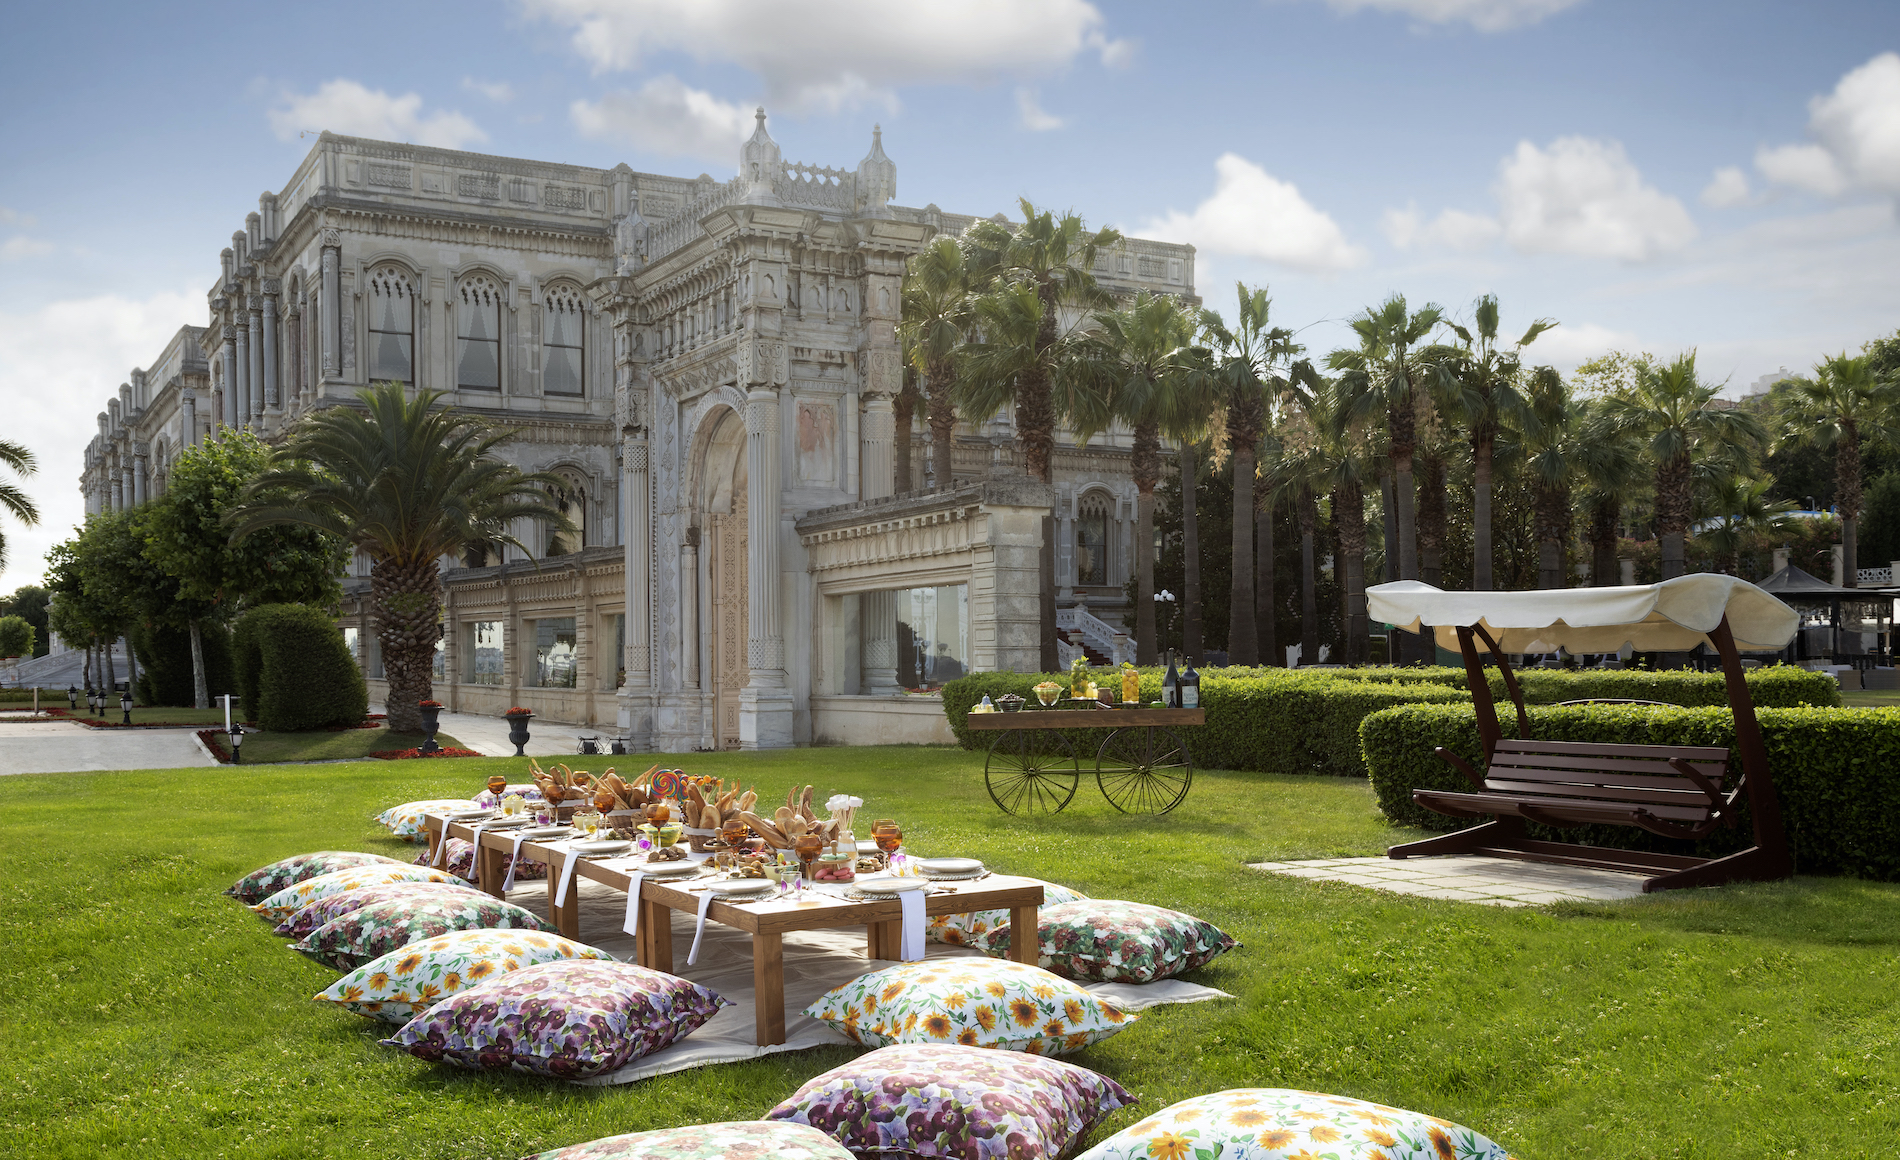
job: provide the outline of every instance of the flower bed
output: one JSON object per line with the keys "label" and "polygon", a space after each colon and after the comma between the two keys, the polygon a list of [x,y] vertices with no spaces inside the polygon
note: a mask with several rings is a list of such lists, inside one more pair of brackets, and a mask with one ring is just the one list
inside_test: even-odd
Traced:
{"label": "flower bed", "polygon": [[443,747],[432,753],[424,753],[418,748],[399,750],[370,751],[367,756],[374,759],[391,760],[442,757],[482,757],[486,755],[475,751],[454,747]]}

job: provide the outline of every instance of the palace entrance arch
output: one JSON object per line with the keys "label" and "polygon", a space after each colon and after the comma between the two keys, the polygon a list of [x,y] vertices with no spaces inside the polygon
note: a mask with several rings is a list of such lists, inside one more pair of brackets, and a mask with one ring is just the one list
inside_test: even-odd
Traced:
{"label": "palace entrance arch", "polygon": [[740,694],[748,680],[747,645],[748,620],[746,431],[742,417],[728,408],[707,419],[695,499],[700,521],[702,544],[697,587],[707,614],[700,632],[701,640],[692,644],[704,659],[705,690],[710,693],[711,743],[716,750],[740,748]]}

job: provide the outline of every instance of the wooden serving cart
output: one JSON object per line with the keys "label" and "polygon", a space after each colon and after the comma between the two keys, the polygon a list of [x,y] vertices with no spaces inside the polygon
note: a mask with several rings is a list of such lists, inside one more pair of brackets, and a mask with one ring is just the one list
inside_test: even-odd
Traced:
{"label": "wooden serving cart", "polygon": [[1082,762],[1066,730],[1108,730],[1093,756],[1097,785],[1110,803],[1124,813],[1165,814],[1183,801],[1191,786],[1194,767],[1187,744],[1175,730],[1205,724],[1204,709],[1118,708],[1031,708],[1027,705],[1015,712],[970,713],[966,720],[971,731],[996,734],[985,762],[985,784],[992,799],[1004,812],[1015,815],[1054,814],[1070,804],[1082,777]]}

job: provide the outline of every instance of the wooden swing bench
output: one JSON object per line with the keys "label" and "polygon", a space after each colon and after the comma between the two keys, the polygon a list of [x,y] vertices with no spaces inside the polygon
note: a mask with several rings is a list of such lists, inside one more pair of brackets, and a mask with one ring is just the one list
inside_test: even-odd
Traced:
{"label": "wooden swing bench", "polygon": [[[1456,753],[1438,746],[1434,754],[1460,771],[1473,788],[1467,792],[1415,788],[1414,802],[1447,817],[1493,820],[1455,832],[1390,848],[1390,858],[1445,854],[1483,855],[1647,874],[1644,891],[1786,877],[1792,872],[1766,755],[1726,610],[1704,637],[1722,657],[1741,761],[1735,769],[1729,748],[1532,740],[1522,693],[1503,650],[1482,622],[1455,627],[1473,696],[1486,765],[1482,775]],[[1755,845],[1733,855],[1711,858],[1532,839],[1525,825],[1532,822],[1560,829],[1589,825],[1631,826],[1665,838],[1694,841],[1736,824],[1745,803],[1753,823]],[[1494,656],[1518,715],[1518,738],[1504,738],[1476,643],[1479,638]],[[1570,627],[1545,616],[1537,637],[1544,641]],[[1529,606],[1507,621],[1538,620],[1544,614]],[[1418,586],[1392,596],[1428,600]],[[1684,626],[1668,625],[1677,632],[1648,633],[1673,639]],[[1554,592],[1508,596],[1553,597]]]}

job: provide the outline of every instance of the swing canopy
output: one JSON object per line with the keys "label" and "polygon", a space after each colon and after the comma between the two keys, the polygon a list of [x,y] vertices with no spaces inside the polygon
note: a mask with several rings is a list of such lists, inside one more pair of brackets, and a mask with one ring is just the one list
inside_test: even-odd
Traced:
{"label": "swing canopy", "polygon": [[1715,647],[1708,636],[1726,617],[1738,651],[1775,651],[1787,646],[1799,627],[1799,616],[1792,608],[1757,586],[1733,576],[1703,573],[1686,575],[1656,584],[1513,592],[1449,592],[1413,579],[1366,588],[1369,617],[1417,634],[1432,625],[1439,646],[1459,651],[1458,626],[1481,626],[1505,652],[1546,653],[1562,648],[1572,653],[1613,653],[1627,645],[1640,651],[1687,651],[1705,643]]}

